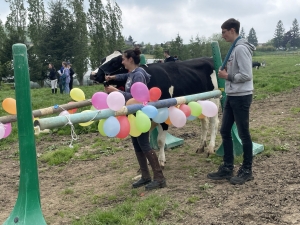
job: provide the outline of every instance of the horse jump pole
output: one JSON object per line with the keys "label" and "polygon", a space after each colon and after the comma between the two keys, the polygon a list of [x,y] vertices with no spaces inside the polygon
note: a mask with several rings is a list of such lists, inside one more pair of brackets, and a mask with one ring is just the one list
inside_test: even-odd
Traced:
{"label": "horse jump pole", "polygon": [[13,55],[16,98],[17,116],[18,135],[19,143],[20,171],[19,190],[17,200],[13,210],[8,218],[3,225],[11,225],[15,224],[22,225],[46,225],[46,223],[42,213],[40,199],[39,185],[37,163],[36,150],[32,117],[32,111],[30,91],[30,83],[28,65],[27,50],[25,44],[14,44],[12,47]]}
{"label": "horse jump pole", "polygon": [[[132,114],[144,107],[142,104],[135,104],[133,105],[124,106],[120,111],[115,111],[108,109],[97,111],[86,112],[82,113],[78,113],[61,116],[51,117],[39,119],[34,121],[34,127],[39,126],[41,130],[47,129],[51,129],[64,126],[71,122],[73,124],[81,123],[98,120],[106,118],[110,116],[115,116]],[[214,91],[206,92],[197,94],[189,95],[180,97],[161,100],[154,102],[149,102],[148,104],[153,106],[157,108],[161,108],[173,106],[186,103],[193,101],[202,100],[211,98],[218,97],[222,94],[220,90],[216,90]]]}

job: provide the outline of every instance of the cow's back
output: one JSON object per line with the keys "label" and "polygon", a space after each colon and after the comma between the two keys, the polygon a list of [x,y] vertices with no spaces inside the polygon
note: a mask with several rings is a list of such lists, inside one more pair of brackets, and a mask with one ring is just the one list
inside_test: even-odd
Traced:
{"label": "cow's back", "polygon": [[170,86],[174,87],[173,93],[173,97],[175,97],[193,94],[210,91],[212,91],[214,88],[210,75],[212,74],[213,70],[213,58],[198,58],[184,61],[151,64],[147,67],[143,67],[151,76],[149,88],[156,86],[164,90],[168,90]]}
{"label": "cow's back", "polygon": [[178,70],[177,74],[173,73],[169,75],[175,77],[170,79],[174,82],[172,84],[174,87],[174,97],[193,94],[211,91],[214,89],[214,86],[210,76],[213,72],[213,58],[198,58],[194,59],[183,61],[176,63]]}

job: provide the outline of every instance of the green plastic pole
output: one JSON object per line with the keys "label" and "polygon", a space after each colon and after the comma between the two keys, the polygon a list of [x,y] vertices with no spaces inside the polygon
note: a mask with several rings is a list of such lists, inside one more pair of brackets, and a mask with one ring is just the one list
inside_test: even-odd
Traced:
{"label": "green plastic pole", "polygon": [[216,73],[217,80],[219,89],[222,93],[221,103],[222,111],[223,111],[226,98],[225,87],[225,79],[219,78],[218,75],[219,68],[222,66],[222,62],[221,55],[218,42],[217,41],[213,41],[211,44],[213,56],[214,64],[214,69]]}
{"label": "green plastic pole", "polygon": [[13,210],[8,218],[4,223],[4,225],[11,225],[15,224],[26,225],[46,225],[46,223],[41,210],[39,186],[37,163],[35,142],[33,125],[30,89],[30,83],[28,67],[27,50],[25,44],[14,44],[12,47],[13,52],[14,72],[16,96],[17,118],[19,145],[20,167],[19,191],[17,200]]}
{"label": "green plastic pole", "polygon": [[[234,155],[238,156],[243,154],[243,148],[241,139],[239,137],[237,128],[235,122],[232,127],[231,134],[232,132],[233,145]],[[214,62],[214,66],[216,73],[217,74],[217,72],[222,65],[221,53],[220,52],[219,45],[217,41],[213,41],[211,44],[213,55]],[[223,111],[225,103],[226,98],[225,87],[225,79],[218,78],[218,74],[217,76],[218,83],[219,89],[220,89],[222,93],[222,97],[221,101],[222,111]],[[264,146],[260,144],[256,143],[253,142],[253,155],[255,155],[263,151],[264,150]],[[219,148],[216,152],[217,155],[223,156],[224,154],[224,149],[222,143]]]}

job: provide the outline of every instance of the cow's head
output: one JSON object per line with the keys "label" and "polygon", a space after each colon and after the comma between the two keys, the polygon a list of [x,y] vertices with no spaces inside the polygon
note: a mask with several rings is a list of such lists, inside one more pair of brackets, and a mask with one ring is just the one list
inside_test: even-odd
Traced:
{"label": "cow's head", "polygon": [[124,73],[128,72],[122,63],[122,53],[118,51],[116,51],[110,55],[106,57],[102,60],[102,63],[98,69],[95,80],[100,83],[103,83],[105,80],[105,76],[108,75],[112,75],[117,74]]}

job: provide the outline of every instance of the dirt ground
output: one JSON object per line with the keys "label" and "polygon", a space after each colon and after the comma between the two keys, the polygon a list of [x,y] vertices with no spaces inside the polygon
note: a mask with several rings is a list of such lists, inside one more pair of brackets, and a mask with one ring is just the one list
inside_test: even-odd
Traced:
{"label": "dirt ground", "polygon": [[[204,154],[195,154],[200,129],[195,122],[190,122],[182,129],[170,128],[170,133],[174,135],[185,139],[184,145],[165,152],[167,161],[164,171],[168,184],[166,188],[154,191],[157,195],[169,196],[170,200],[169,205],[178,203],[178,208],[172,211],[171,207],[164,211],[159,223],[170,224],[199,224],[208,225],[235,224],[244,225],[300,224],[300,147],[300,113],[292,113],[291,109],[299,106],[300,87],[292,93],[286,93],[263,100],[254,101],[251,110],[251,123],[252,135],[257,143],[277,146],[277,152],[270,154],[258,154],[254,160],[253,171],[255,179],[243,185],[234,186],[224,181],[214,182],[205,178],[208,172],[215,170],[219,166],[207,159]],[[55,166],[50,166],[39,161],[39,175],[42,210],[47,223],[55,225],[70,224],[73,218],[77,218],[97,208],[108,208],[113,201],[104,200],[103,196],[116,195],[122,195],[121,188],[130,191],[132,179],[137,174],[138,167],[129,138],[118,142],[110,142],[123,150],[107,156],[102,155],[99,159],[82,161],[78,160],[72,160],[65,165]],[[5,222],[13,208],[18,193],[19,171],[19,164],[14,155],[18,146],[18,142],[8,150],[0,151],[0,223]],[[63,145],[70,137],[62,138],[56,135],[52,135],[51,141],[42,141],[37,144],[37,152],[41,154],[54,143]],[[91,148],[94,138],[101,138],[99,134],[93,133],[80,136],[80,140],[90,140],[90,144],[86,144],[85,150],[93,152],[96,148]],[[142,187],[137,190],[139,194],[144,192]],[[220,137],[217,137],[217,147],[220,143]],[[122,201],[118,196],[117,201]],[[77,153],[82,154],[82,150]]]}

